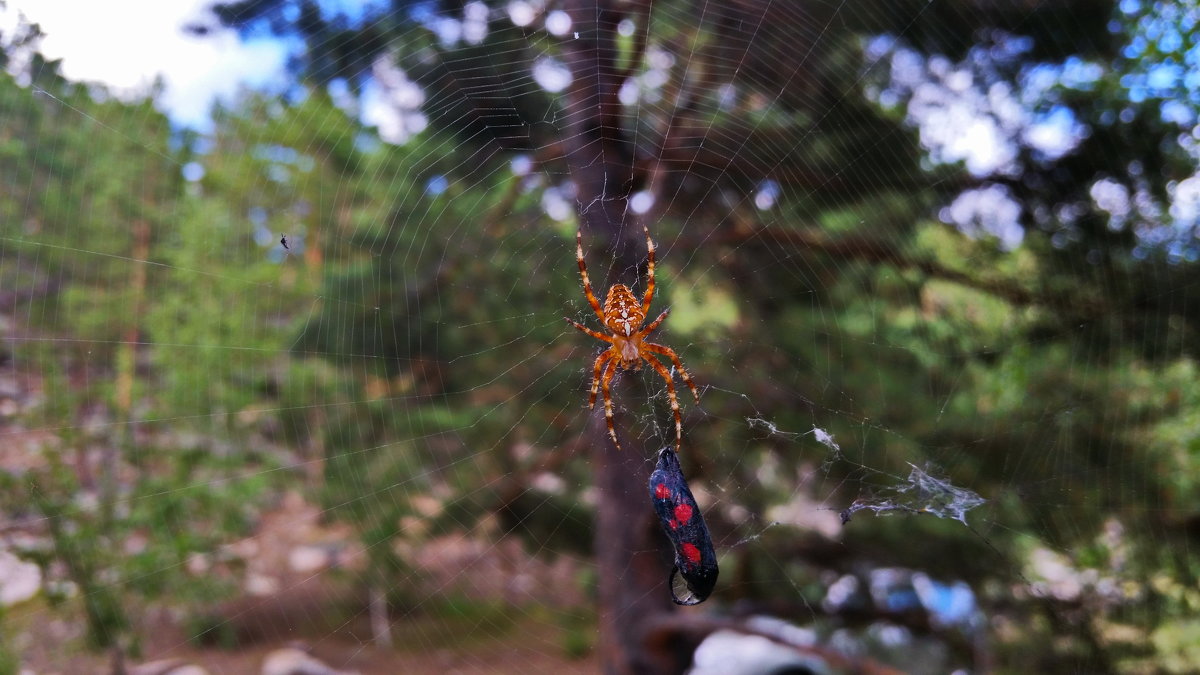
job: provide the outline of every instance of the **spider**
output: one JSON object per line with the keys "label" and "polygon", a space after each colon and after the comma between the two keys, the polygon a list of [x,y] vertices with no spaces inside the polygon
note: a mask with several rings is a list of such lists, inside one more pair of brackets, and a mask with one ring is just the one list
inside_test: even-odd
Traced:
{"label": "spider", "polygon": [[599,386],[603,388],[603,401],[608,432],[617,450],[621,449],[614,428],[610,383],[618,368],[639,371],[644,360],[665,380],[675,423],[677,449],[681,448],[682,431],[681,414],[671,373],[653,354],[663,355],[670,359],[699,404],[699,395],[697,389],[675,352],[666,346],[646,341],[645,337],[661,325],[671,309],[666,309],[648,325],[641,327],[649,311],[655,288],[655,247],[647,228],[643,225],[648,249],[647,282],[645,293],[640,304],[628,286],[619,283],[610,287],[602,309],[591,287],[583,252],[581,231],[577,231],[577,260],[585,295],[592,308],[609,334],[595,331],[565,316],[567,322],[583,333],[613,345],[594,360],[588,410],[594,409]]}

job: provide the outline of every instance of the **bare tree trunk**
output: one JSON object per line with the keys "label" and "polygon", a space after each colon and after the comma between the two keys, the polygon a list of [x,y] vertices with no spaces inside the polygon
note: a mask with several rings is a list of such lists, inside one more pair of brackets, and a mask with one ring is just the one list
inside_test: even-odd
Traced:
{"label": "bare tree trunk", "polygon": [[123,648],[119,646],[113,646],[110,651],[110,675],[126,675],[127,671],[125,664],[125,656]]}
{"label": "bare tree trunk", "polygon": [[[599,623],[600,633],[599,650],[605,673],[667,673],[647,649],[648,624],[670,615],[673,610],[666,583],[671,566],[670,557],[664,550],[664,537],[655,518],[646,488],[652,466],[642,448],[619,429],[618,434],[624,450],[616,450],[608,437],[599,405],[589,427],[592,446],[591,464],[599,494],[595,544],[598,573]],[[615,402],[630,401],[646,403],[639,386],[625,396],[614,392]],[[634,384],[630,377],[625,383]]]}
{"label": "bare tree trunk", "polygon": [[581,226],[598,262],[606,254],[612,255],[613,266],[609,271],[619,273],[630,270],[643,261],[646,252],[636,245],[642,241],[640,222],[628,210],[628,197],[633,188],[634,165],[633,147],[623,130],[618,92],[625,76],[618,69],[615,39],[617,25],[626,13],[613,8],[614,0],[567,0],[565,6],[572,20],[572,30],[576,38],[566,40],[563,51],[572,75],[572,82],[567,91],[566,127],[563,131],[564,153],[577,193]]}
{"label": "bare tree trunk", "polygon": [[[572,37],[566,40],[564,53],[574,79],[567,93],[566,128],[563,134],[565,155],[576,189],[580,223],[592,263],[597,266],[610,260],[605,287],[614,283],[630,283],[645,259],[640,223],[628,209],[628,197],[633,188],[634,162],[632,147],[622,128],[618,91],[628,71],[619,68],[615,40],[617,24],[633,6],[627,3],[618,10],[614,0],[568,0],[564,6],[572,20]],[[601,406],[597,405],[588,430],[592,467],[599,496],[595,544],[599,583],[599,649],[605,673],[662,673],[644,646],[649,622],[672,612],[666,585],[669,560],[646,490],[653,453],[640,448],[618,427],[623,450],[619,452],[608,439]],[[644,392],[630,391],[638,386],[633,378],[625,378],[615,392],[618,426],[624,416],[619,413],[623,399],[645,406]]]}
{"label": "bare tree trunk", "polygon": [[133,223],[133,245],[131,256],[134,261],[130,282],[132,301],[122,342],[118,347],[116,355],[116,374],[113,400],[117,423],[117,437],[105,444],[100,462],[102,519],[106,527],[111,525],[119,487],[117,473],[121,451],[131,449],[135,439],[132,410],[133,394],[137,371],[137,355],[141,324],[146,305],[147,267],[150,254],[151,233],[150,224],[146,220],[138,219]]}
{"label": "bare tree trunk", "polygon": [[388,605],[386,587],[377,581],[371,583],[368,590],[369,596],[369,611],[373,642],[378,646],[384,648],[390,648],[393,644],[388,613]]}

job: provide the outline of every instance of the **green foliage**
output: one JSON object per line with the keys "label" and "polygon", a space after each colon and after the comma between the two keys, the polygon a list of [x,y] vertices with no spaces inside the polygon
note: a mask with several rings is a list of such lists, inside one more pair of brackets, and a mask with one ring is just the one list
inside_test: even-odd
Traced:
{"label": "green foliage", "polygon": [[1164,673],[1186,673],[1192,671],[1200,660],[1200,623],[1193,621],[1184,621],[1166,625],[1154,631],[1152,639],[1156,652],[1162,657],[1156,664]]}
{"label": "green foliage", "polygon": [[194,614],[189,614],[185,621],[184,628],[193,643],[204,646],[212,645],[222,649],[230,650],[239,646],[239,638],[234,627],[230,622],[227,617],[219,613],[202,611]]}
{"label": "green foliage", "polygon": [[[40,392],[39,402],[14,419],[20,427],[49,430],[50,438],[28,447],[28,460],[0,474],[0,502],[5,513],[30,517],[45,547],[18,551],[41,565],[50,601],[83,615],[90,647],[136,651],[141,639],[131,630],[145,601],[167,597],[182,604],[207,605],[236,587],[227,575],[190,573],[190,563],[251,529],[258,505],[270,489],[270,454],[229,453],[229,446],[248,444],[254,433],[232,416],[258,404],[270,370],[254,366],[291,330],[285,321],[271,335],[264,306],[276,311],[286,299],[248,292],[264,284],[269,263],[242,267],[229,251],[244,240],[231,233],[229,210],[221,200],[202,201],[187,195],[167,142],[168,123],[147,101],[125,103],[55,78],[49,66],[32,86],[20,86],[7,74],[0,76],[0,107],[7,117],[2,150],[12,161],[0,162],[0,208],[6,221],[23,223],[0,239],[0,267],[16,301],[24,338],[5,354]],[[176,420],[159,427],[152,419]]]}
{"label": "green foliage", "polygon": [[565,631],[563,637],[563,650],[568,658],[577,659],[583,658],[592,652],[595,648],[595,618],[585,615],[575,615],[567,618],[564,625]]}

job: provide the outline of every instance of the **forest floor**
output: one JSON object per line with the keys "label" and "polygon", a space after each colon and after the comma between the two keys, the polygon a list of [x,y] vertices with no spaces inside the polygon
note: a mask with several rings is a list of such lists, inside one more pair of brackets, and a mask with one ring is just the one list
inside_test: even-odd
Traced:
{"label": "forest floor", "polygon": [[[244,563],[246,592],[216,604],[205,617],[165,600],[139,605],[132,595],[126,604],[140,642],[139,656],[127,660],[130,675],[167,675],[169,664],[196,664],[212,675],[276,675],[287,672],[263,667],[271,657],[300,646],[319,661],[345,673],[473,673],[598,673],[597,661],[591,651],[595,633],[594,621],[578,581],[581,563],[563,555],[552,561],[528,554],[517,537],[502,537],[499,541],[455,535],[432,538],[408,556],[414,572],[393,587],[406,590],[405,599],[392,599],[389,618],[393,648],[375,646],[363,591],[354,584],[356,562],[362,559],[354,537],[345,526],[323,521],[321,510],[292,492],[264,515],[252,536],[232,546]],[[112,673],[110,657],[85,649],[84,625],[73,599],[55,610],[40,597],[7,609],[5,617],[7,640],[27,674]],[[321,558],[315,551],[334,552]]]}
{"label": "forest floor", "polygon": [[[402,619],[392,618],[393,648],[380,648],[371,642],[367,612],[348,610],[328,581],[316,579],[265,600],[238,599],[221,613],[232,635],[245,642],[233,646],[203,645],[189,639],[176,611],[161,607],[146,610],[139,621],[142,659],[130,659],[132,675],[157,675],[171,672],[160,668],[138,669],[137,664],[196,664],[212,675],[269,675],[264,663],[280,650],[302,645],[316,659],[339,671],[369,675],[389,673],[531,674],[538,673],[599,673],[595,657],[588,648],[595,628],[585,621],[576,627],[541,608],[502,607],[496,604],[442,603]],[[82,622],[65,620],[62,613],[37,602],[13,610],[5,619],[24,670],[38,675],[88,673],[103,675],[112,672],[109,656],[85,650]]]}
{"label": "forest floor", "polygon": [[[600,672],[594,654],[571,657],[563,647],[562,630],[544,622],[530,621],[514,625],[502,636],[485,634],[469,635],[457,644],[436,639],[427,646],[404,645],[389,649],[362,642],[350,632],[293,635],[290,640],[272,640],[234,648],[204,647],[177,640],[180,631],[169,626],[145,635],[144,652],[146,658],[131,666],[130,673],[168,673],[167,664],[194,664],[212,675],[267,675],[266,661],[289,645],[304,644],[313,658],[342,672],[369,675],[395,673],[423,674],[450,673],[485,675],[507,673],[530,675],[538,673],[588,674]],[[111,672],[111,660],[104,654],[84,651],[79,641],[60,642],[52,635],[63,628],[44,611],[36,618],[43,627],[26,633],[28,649],[22,650],[22,672],[48,675],[53,673],[106,675]],[[436,635],[446,629],[443,621],[419,620],[395,625],[399,633]],[[157,662],[161,667],[143,667]]]}

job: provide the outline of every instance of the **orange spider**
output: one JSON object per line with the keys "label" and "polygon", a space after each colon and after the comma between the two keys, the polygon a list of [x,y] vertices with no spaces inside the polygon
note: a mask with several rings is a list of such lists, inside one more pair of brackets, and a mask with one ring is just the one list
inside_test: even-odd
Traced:
{"label": "orange spider", "polygon": [[671,309],[665,309],[653,322],[639,329],[649,311],[655,288],[655,248],[648,231],[644,225],[648,250],[647,283],[645,294],[640,304],[628,286],[619,283],[610,287],[602,309],[591,286],[583,254],[581,232],[577,232],[577,259],[586,298],[605,328],[609,331],[608,335],[595,331],[567,317],[566,321],[583,333],[613,345],[597,357],[594,363],[588,409],[594,409],[598,387],[602,386],[607,428],[614,445],[620,449],[613,423],[610,383],[618,367],[628,370],[640,370],[644,359],[665,380],[670,403],[674,414],[677,450],[681,447],[682,429],[680,409],[671,373],[652,353],[669,357],[699,404],[699,397],[697,389],[674,351],[665,346],[643,340],[664,321]]}

